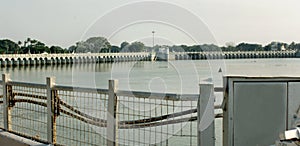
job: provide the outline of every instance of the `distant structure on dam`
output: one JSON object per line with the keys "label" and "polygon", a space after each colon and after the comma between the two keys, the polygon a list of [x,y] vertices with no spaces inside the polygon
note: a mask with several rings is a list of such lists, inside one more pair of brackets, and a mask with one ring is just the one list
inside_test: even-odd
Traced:
{"label": "distant structure on dam", "polygon": [[140,61],[158,61],[181,60],[195,60],[218,59],[236,59],[259,58],[300,58],[300,53],[297,51],[254,51],[232,52],[215,52],[211,51],[201,52],[170,52],[167,48],[159,50],[158,52],[145,52],[123,53],[80,53],[58,54],[49,54],[45,53],[39,54],[6,54],[0,55],[0,67],[19,66],[24,66],[47,65],[75,64],[94,63],[104,63],[117,62]]}

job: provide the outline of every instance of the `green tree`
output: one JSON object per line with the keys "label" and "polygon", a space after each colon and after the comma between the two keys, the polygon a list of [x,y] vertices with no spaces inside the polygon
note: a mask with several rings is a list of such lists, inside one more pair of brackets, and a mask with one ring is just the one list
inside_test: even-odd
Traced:
{"label": "green tree", "polygon": [[130,44],[128,48],[128,52],[140,52],[145,51],[145,45],[141,42],[134,42]]}
{"label": "green tree", "polygon": [[81,41],[82,42],[78,42],[77,41],[76,46],[75,52],[78,53],[85,53],[89,52],[89,49],[86,43]]}
{"label": "green tree", "polygon": [[89,51],[89,52],[96,53],[100,52],[102,49],[106,49],[110,50],[111,46],[107,39],[103,37],[94,37],[87,39],[85,42],[85,46],[87,46]]}
{"label": "green tree", "polygon": [[171,46],[169,48],[171,52],[184,52],[184,49],[183,51],[182,47],[175,45]]}
{"label": "green tree", "polygon": [[5,40],[0,40],[0,53],[4,53],[9,54],[17,53],[20,49],[19,45],[12,41],[7,39],[3,39]]}
{"label": "green tree", "polygon": [[111,46],[111,51],[112,53],[116,53],[122,51],[120,50],[122,49],[117,46]]}
{"label": "green tree", "polygon": [[122,42],[120,46],[121,49],[125,49],[127,46],[128,48],[130,44],[129,43],[125,41],[126,42]]}
{"label": "green tree", "polygon": [[300,50],[300,44],[299,43],[291,42],[293,43],[289,44],[287,48],[290,50]]}
{"label": "green tree", "polygon": [[180,45],[180,47],[181,47],[183,51],[188,52],[190,51],[187,45]]}
{"label": "green tree", "polygon": [[263,47],[265,48],[262,48],[266,51],[277,51],[281,50],[282,45],[283,46],[286,48],[288,47],[288,44],[280,42],[271,42],[271,43]]}
{"label": "green tree", "polygon": [[20,48],[22,44],[22,42],[21,41],[17,41],[19,42],[17,43]]}
{"label": "green tree", "polygon": [[78,53],[85,53],[89,52],[94,53],[105,52],[109,52],[111,48],[111,45],[106,38],[102,37],[94,37],[90,38],[85,41],[81,41],[76,43],[75,47],[72,46],[72,49],[70,46],[69,51],[74,51]]}
{"label": "green tree", "polygon": [[217,46],[213,44],[203,44],[205,45],[201,45],[199,46],[201,51],[220,51],[220,48]]}
{"label": "green tree", "polygon": [[48,46],[47,46],[43,43],[37,40],[28,38],[26,39],[28,40],[24,41],[24,45],[26,42],[26,46],[21,48],[21,52],[24,53],[31,53],[36,54],[46,52],[50,52],[50,50]]}
{"label": "green tree", "polygon": [[236,48],[240,51],[262,51],[263,49],[262,45],[258,44],[251,44],[245,43],[241,43],[237,45]]}
{"label": "green tree", "polygon": [[51,53],[64,53],[67,51],[59,46],[51,46],[49,49]]}
{"label": "green tree", "polygon": [[24,42],[23,44],[25,45],[22,47],[27,47],[27,44],[31,42],[31,38],[27,38]]}
{"label": "green tree", "polygon": [[76,47],[77,46],[73,45],[69,47],[68,50],[69,53],[72,53],[76,51]]}

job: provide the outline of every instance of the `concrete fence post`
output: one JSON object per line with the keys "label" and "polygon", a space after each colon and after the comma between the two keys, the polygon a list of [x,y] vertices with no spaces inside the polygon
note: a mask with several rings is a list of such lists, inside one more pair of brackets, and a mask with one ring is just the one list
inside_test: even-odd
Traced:
{"label": "concrete fence post", "polygon": [[10,85],[8,85],[8,83],[10,80],[10,75],[8,74],[3,74],[2,77],[3,93],[3,113],[4,129],[7,131],[11,131],[11,111],[12,105],[10,105],[11,101],[9,100],[12,100],[12,86]]}
{"label": "concrete fence post", "polygon": [[51,144],[56,144],[56,110],[57,93],[53,88],[55,84],[55,78],[53,77],[47,77],[46,81],[47,83],[47,141]]}
{"label": "concrete fence post", "polygon": [[117,141],[118,133],[118,119],[116,114],[118,109],[117,99],[117,95],[116,95],[118,88],[118,80],[109,80],[109,84],[108,99],[107,116],[107,146],[114,146],[118,145]]}
{"label": "concrete fence post", "polygon": [[215,137],[214,118],[214,88],[213,84],[209,83],[200,83],[200,93],[198,101],[197,110],[197,126],[198,130],[197,135],[198,136],[197,140],[198,146],[214,146],[215,144]]}

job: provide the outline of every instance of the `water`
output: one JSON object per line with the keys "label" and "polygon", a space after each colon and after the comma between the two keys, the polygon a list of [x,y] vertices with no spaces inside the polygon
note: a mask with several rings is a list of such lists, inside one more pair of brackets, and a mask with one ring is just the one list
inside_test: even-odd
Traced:
{"label": "water", "polygon": [[[102,88],[107,89],[109,79],[119,79],[119,89],[126,90],[132,90],[158,92],[187,93],[199,93],[199,82],[208,81],[213,82],[215,86],[222,86],[222,75],[237,75],[260,76],[299,76],[300,72],[300,59],[294,58],[289,58],[287,59],[248,59],[226,60],[214,60],[210,61],[204,60],[193,60],[162,62],[127,62],[107,64],[70,65],[52,66],[25,67],[1,68],[1,73],[10,73],[12,81],[20,81],[38,83],[46,83],[46,77],[52,76],[56,76],[56,83],[62,85],[78,86],[85,87]],[[218,119],[216,122],[216,131],[217,145],[221,145],[222,132],[222,120]],[[222,102],[222,94],[217,94],[217,105]],[[222,72],[219,71],[221,67]]]}
{"label": "water", "polygon": [[[37,83],[46,83],[46,77],[52,76],[56,76],[56,83],[62,85],[82,86],[100,88],[107,88],[108,79],[119,79],[119,88],[126,90],[128,89],[135,90],[161,92],[186,93],[198,93],[198,85],[201,80],[208,81],[212,80],[215,86],[222,86],[222,75],[237,75],[260,76],[299,76],[300,70],[300,59],[294,58],[288,58],[286,59],[245,59],[223,60],[217,60],[207,61],[203,60],[183,61],[161,62],[127,62],[107,64],[70,65],[53,66],[21,67],[1,68],[0,73],[9,73],[12,80]],[[220,67],[223,72],[218,72]]]}
{"label": "water", "polygon": [[[244,59],[222,60],[189,60],[165,62],[126,62],[106,64],[69,65],[53,66],[24,67],[4,68],[0,69],[0,73],[10,73],[12,81],[20,81],[38,83],[46,83],[46,77],[52,76],[56,77],[56,83],[55,84],[108,89],[108,79],[119,79],[119,89],[124,90],[132,90],[156,92],[168,92],[181,94],[182,93],[199,93],[199,83],[204,81],[209,81],[213,82],[215,86],[222,86],[222,75],[236,75],[259,76],[300,76],[300,59],[294,58],[275,58],[273,59]],[[216,101],[220,103],[221,99]],[[221,67],[222,72],[219,71]],[[219,93],[218,96],[222,96]]]}

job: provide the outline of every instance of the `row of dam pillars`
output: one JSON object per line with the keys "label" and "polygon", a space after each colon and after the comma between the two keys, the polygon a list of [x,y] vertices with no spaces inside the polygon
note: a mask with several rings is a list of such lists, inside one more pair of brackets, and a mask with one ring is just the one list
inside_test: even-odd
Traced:
{"label": "row of dam pillars", "polygon": [[226,53],[228,52],[223,53],[219,52],[221,53],[189,53],[175,54],[175,60],[197,60],[216,59],[242,59],[261,58],[297,58],[296,53],[292,52],[279,52],[273,53],[275,52],[265,53]]}
{"label": "row of dam pillars", "polygon": [[[100,56],[78,57],[64,57],[30,58],[0,58],[0,67],[20,66],[24,66],[47,65],[52,65],[69,64],[73,64],[96,63],[105,63],[118,62],[141,61],[152,61],[154,57],[150,54],[151,55],[137,55],[115,56]],[[250,53],[242,52],[217,52],[219,53],[206,52],[190,53],[184,52],[181,54],[167,54],[170,56],[166,59],[161,61],[176,60],[194,60],[217,59],[240,59],[261,58],[294,58],[298,57],[296,52],[248,52]],[[172,57],[169,55],[175,55]]]}
{"label": "row of dam pillars", "polygon": [[59,57],[53,58],[21,58],[16,59],[14,58],[7,58],[5,59],[1,58],[0,61],[0,66],[2,67],[21,66],[26,66],[45,65],[51,65],[70,64],[75,64],[94,63],[105,63],[120,62],[139,61],[151,61],[151,57],[149,56],[138,55],[136,56],[109,56],[89,57],[69,57],[71,58],[66,57],[62,57],[58,58]]}

